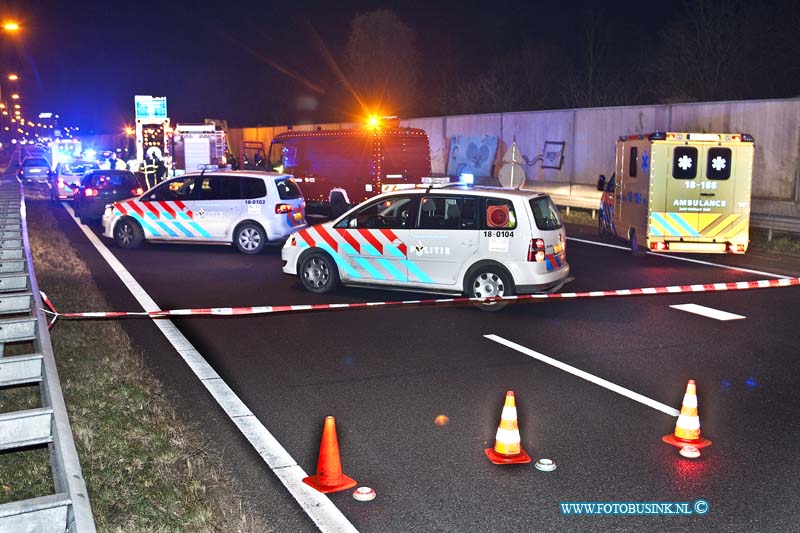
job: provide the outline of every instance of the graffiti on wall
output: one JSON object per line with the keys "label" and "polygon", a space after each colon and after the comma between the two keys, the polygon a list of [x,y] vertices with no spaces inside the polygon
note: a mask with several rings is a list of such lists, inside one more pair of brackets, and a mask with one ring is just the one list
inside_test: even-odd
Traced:
{"label": "graffiti on wall", "polygon": [[499,141],[498,136],[475,136],[459,135],[450,138],[450,150],[447,167],[447,176],[459,176],[463,174],[471,174],[476,177],[492,176],[492,165],[495,159]]}
{"label": "graffiti on wall", "polygon": [[562,168],[564,159],[564,151],[566,143],[563,141],[545,141],[544,149],[542,154],[538,155],[531,159],[526,154],[522,156],[527,166],[533,166],[537,161],[541,161],[541,167],[544,168],[560,170]]}

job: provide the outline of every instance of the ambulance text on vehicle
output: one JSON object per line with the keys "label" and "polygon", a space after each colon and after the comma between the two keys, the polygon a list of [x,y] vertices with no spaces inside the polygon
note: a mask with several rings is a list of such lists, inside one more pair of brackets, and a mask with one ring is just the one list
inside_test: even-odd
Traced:
{"label": "ambulance text on vehicle", "polygon": [[658,252],[745,253],[749,242],[749,223],[754,146],[753,136],[741,133],[697,133],[657,132],[649,135],[630,135],[620,137],[616,144],[615,176],[605,185],[598,185],[604,192],[602,209],[604,216],[611,220],[612,231],[629,240],[634,251],[640,246]]}

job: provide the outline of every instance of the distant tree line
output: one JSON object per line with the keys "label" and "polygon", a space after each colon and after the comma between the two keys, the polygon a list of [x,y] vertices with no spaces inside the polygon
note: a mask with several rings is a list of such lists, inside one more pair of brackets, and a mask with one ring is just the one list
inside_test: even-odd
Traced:
{"label": "distant tree line", "polygon": [[[337,99],[353,98],[353,91],[364,102],[407,117],[625,105],[788,97],[800,95],[800,10],[798,1],[748,2],[740,0],[697,0],[685,3],[665,28],[642,39],[609,30],[615,26],[602,6],[583,10],[574,25],[578,29],[563,40],[547,40],[534,34],[510,48],[465,81],[463,58],[456,53],[457,45],[448,39],[437,51],[420,50],[416,32],[392,11],[384,9],[356,15],[352,22],[344,55],[344,71],[352,87],[338,91]],[[341,101],[338,109],[352,108]]]}

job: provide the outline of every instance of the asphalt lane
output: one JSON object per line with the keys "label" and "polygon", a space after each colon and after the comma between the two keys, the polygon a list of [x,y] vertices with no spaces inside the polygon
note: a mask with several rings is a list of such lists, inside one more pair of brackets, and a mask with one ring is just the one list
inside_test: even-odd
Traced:
{"label": "asphalt lane", "polygon": [[[538,302],[513,305],[498,313],[485,313],[469,307],[381,309],[232,318],[191,318],[175,321],[179,328],[306,471],[315,471],[323,417],[335,415],[345,473],[378,491],[376,501],[355,502],[347,491],[330,498],[360,531],[497,531],[689,529],[710,530],[790,530],[796,525],[798,498],[796,439],[798,428],[796,332],[800,303],[798,287],[737,292]],[[229,247],[149,245],[139,250],[119,250],[107,241],[115,254],[162,308],[300,304],[408,299],[408,293],[344,288],[322,297],[303,291],[294,279],[281,274],[279,249],[247,257]],[[279,529],[314,529],[272,475],[242,443],[171,349],[152,339],[155,328],[146,320],[125,322],[153,368],[186,397],[185,408],[213,435],[237,450],[226,457],[245,486],[264,488],[264,503]],[[583,291],[761,279],[757,275],[654,256],[632,257],[626,252],[571,241],[566,252],[576,280],[565,290]],[[673,431],[676,419],[484,338],[492,333],[679,409],[688,379],[697,379],[703,435],[715,442],[698,461],[684,459],[660,437]],[[557,471],[542,474],[531,465],[495,466],[487,461],[482,449],[492,447],[506,390],[515,390],[523,447],[536,459],[547,456],[558,463]],[[708,515],[698,516],[634,517],[573,517],[562,515],[559,502],[598,501],[620,502],[693,501],[702,498],[711,504]],[[60,208],[59,220],[117,310],[139,310]],[[702,259],[760,269],[769,264],[780,274],[797,275],[797,260],[753,257],[706,256]],[[741,320],[722,322],[669,308],[680,303],[695,303],[746,316]],[[448,418],[443,426],[433,422],[441,414]],[[568,235],[589,236],[572,227]]]}

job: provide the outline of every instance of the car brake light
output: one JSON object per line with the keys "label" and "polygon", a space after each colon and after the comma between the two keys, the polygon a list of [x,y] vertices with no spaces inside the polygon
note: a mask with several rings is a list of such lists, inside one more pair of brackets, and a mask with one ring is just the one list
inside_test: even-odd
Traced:
{"label": "car brake light", "polygon": [[529,246],[527,261],[532,262],[543,262],[545,259],[545,244],[543,239],[531,239]]}
{"label": "car brake light", "polygon": [[133,195],[138,196],[142,195],[144,191],[143,190],[141,187],[137,187],[131,191]]}
{"label": "car brake light", "polygon": [[98,196],[98,191],[92,188],[86,188],[84,191],[84,196],[89,197]]}
{"label": "car brake light", "polygon": [[289,204],[276,204],[275,207],[275,213],[278,214],[288,214],[292,212],[292,206]]}

